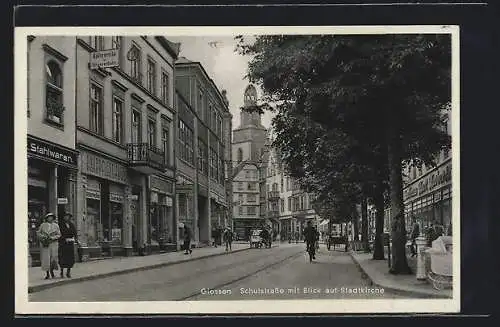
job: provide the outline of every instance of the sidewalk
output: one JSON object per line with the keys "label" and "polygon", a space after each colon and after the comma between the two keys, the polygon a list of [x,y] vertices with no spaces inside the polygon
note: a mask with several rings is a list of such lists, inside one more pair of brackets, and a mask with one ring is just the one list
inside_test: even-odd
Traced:
{"label": "sidewalk", "polygon": [[[367,276],[373,285],[383,288],[392,292],[420,298],[452,298],[452,289],[445,289],[441,291],[437,290],[429,283],[425,281],[418,281],[415,275],[393,275],[389,273],[388,260],[372,260],[372,253],[368,253],[349,251],[350,255],[355,263]],[[414,272],[416,263],[414,259],[409,259],[409,264]],[[387,252],[385,257],[387,258]]]}
{"label": "sidewalk", "polygon": [[[204,258],[222,255],[226,253],[225,248],[220,246],[216,248],[212,247],[194,248],[192,254],[185,256],[183,251],[163,253],[144,256],[122,257],[90,261],[82,263],[76,263],[74,269],[72,269],[72,278],[59,278],[59,271],[55,271],[56,278],[47,280],[43,279],[45,274],[42,272],[40,267],[29,268],[28,282],[29,280],[28,293],[31,293],[60,285],[78,282],[143,270],[151,269]],[[249,249],[248,244],[232,244],[232,253],[243,251]]]}

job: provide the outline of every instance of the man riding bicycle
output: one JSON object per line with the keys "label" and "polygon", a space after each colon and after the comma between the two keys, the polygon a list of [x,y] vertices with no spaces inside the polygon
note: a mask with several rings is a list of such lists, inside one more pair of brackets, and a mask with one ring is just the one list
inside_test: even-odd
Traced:
{"label": "man riding bicycle", "polygon": [[304,238],[307,245],[307,252],[312,253],[312,259],[316,259],[315,256],[316,247],[317,235],[316,229],[312,226],[312,222],[308,220],[307,225],[307,226],[303,231]]}

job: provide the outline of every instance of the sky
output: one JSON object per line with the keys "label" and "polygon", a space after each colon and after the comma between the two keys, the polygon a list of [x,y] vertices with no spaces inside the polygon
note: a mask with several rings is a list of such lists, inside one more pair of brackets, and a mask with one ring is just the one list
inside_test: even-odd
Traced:
{"label": "sky", "polygon": [[[233,116],[233,129],[239,127],[240,123],[240,109],[243,105],[243,97],[244,91],[248,84],[248,80],[244,79],[247,69],[247,65],[250,57],[243,56],[235,52],[236,42],[233,36],[216,36],[212,37],[208,36],[166,36],[170,41],[181,43],[181,47],[179,57],[185,57],[192,61],[197,61],[201,63],[220,91],[226,89],[230,112]],[[267,112],[262,116],[262,123],[266,128],[270,127],[271,117],[271,113]],[[260,96],[261,92],[257,85],[258,96]]]}

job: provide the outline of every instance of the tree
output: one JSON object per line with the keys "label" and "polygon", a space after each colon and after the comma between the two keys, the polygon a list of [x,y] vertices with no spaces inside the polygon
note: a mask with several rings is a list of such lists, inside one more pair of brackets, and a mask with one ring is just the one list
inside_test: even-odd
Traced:
{"label": "tree", "polygon": [[[409,163],[419,166],[424,162],[430,165],[434,164],[434,154],[443,148],[449,148],[452,140],[441,130],[442,120],[439,112],[450,100],[451,38],[447,35],[366,35],[352,36],[314,35],[310,36],[292,35],[258,36],[253,44],[246,44],[242,38],[238,49],[240,53],[254,56],[249,63],[248,76],[251,82],[259,83],[264,91],[264,101],[280,103],[276,107],[278,119],[272,122],[276,132],[283,131],[282,118],[299,119],[308,118],[303,124],[315,123],[328,133],[342,136],[346,140],[345,151],[355,148],[357,143],[367,141],[375,150],[386,154],[385,162],[389,173],[381,181],[389,180],[392,218],[391,230],[393,249],[391,273],[400,274],[410,273],[405,254],[406,233],[405,229],[402,190],[402,166]],[[311,173],[315,168],[321,171],[317,176],[342,174],[342,170],[323,172],[321,161],[309,158],[302,162],[304,168],[296,170],[298,175],[316,175]],[[287,165],[298,166],[297,158],[285,152],[284,161]],[[323,142],[317,141],[320,149]],[[300,134],[307,139],[308,135]]]}

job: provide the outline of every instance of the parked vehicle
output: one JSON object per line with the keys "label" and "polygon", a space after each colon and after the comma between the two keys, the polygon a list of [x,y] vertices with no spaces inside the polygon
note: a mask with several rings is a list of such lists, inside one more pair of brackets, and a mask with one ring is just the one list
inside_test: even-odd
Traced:
{"label": "parked vehicle", "polygon": [[263,243],[262,237],[260,235],[262,231],[261,229],[256,229],[252,231],[250,237],[250,247],[261,248]]}

